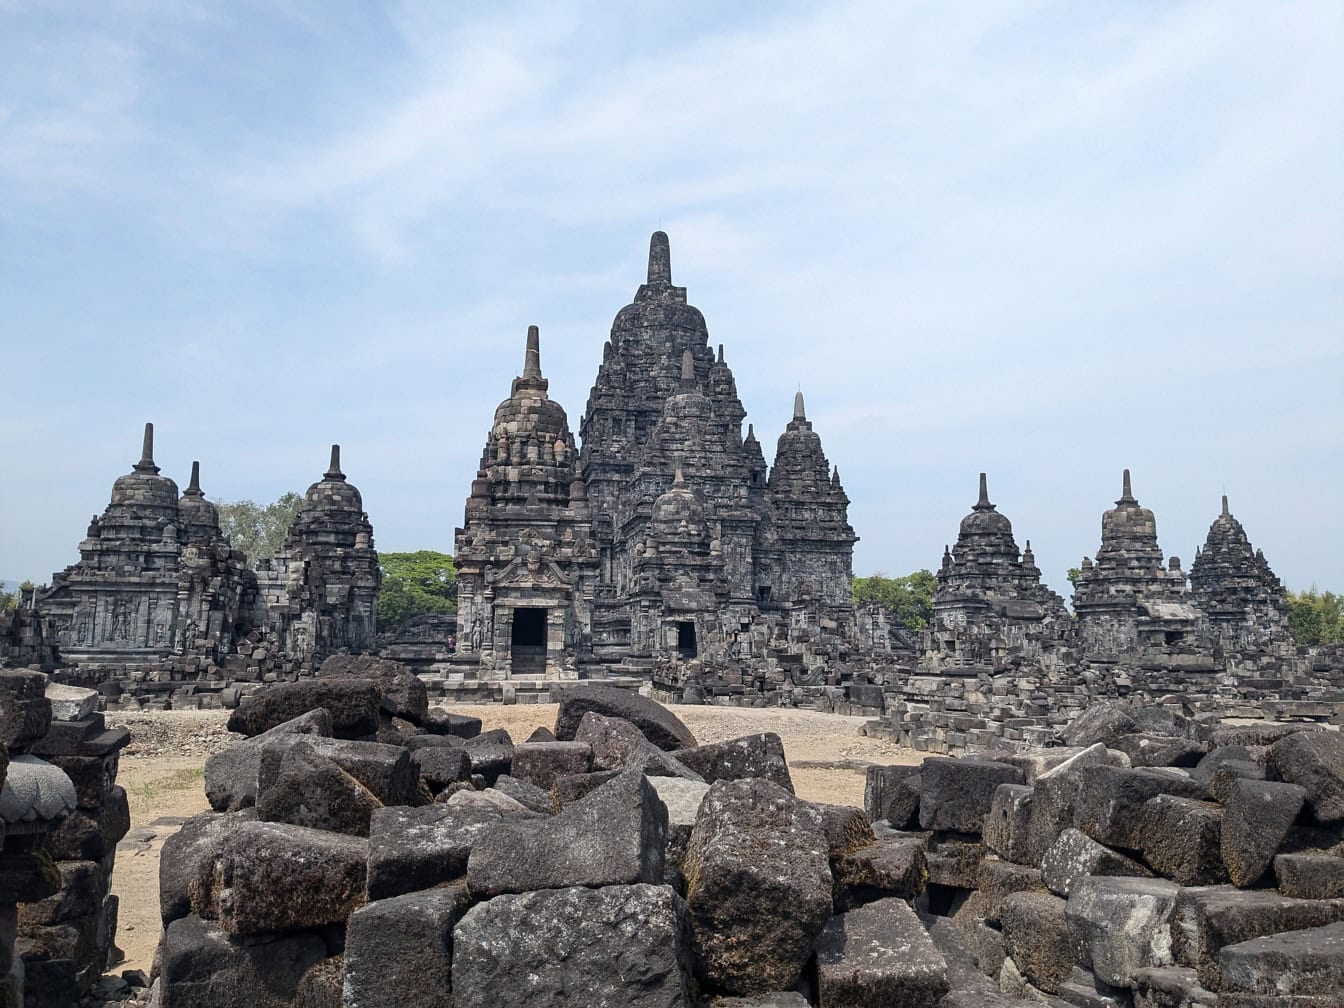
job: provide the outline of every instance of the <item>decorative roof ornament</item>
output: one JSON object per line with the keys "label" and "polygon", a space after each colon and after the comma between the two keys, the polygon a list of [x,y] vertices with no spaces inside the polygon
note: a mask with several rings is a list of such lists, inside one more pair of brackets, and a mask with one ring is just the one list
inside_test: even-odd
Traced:
{"label": "decorative roof ornament", "polygon": [[325,480],[345,481],[345,474],[341,471],[340,454],[340,444],[333,444],[331,447],[329,468],[323,475]]}
{"label": "decorative roof ornament", "polygon": [[155,463],[153,457],[154,449],[154,428],[152,422],[145,422],[142,446],[142,457],[133,467],[134,472],[157,474],[161,471]]}
{"label": "decorative roof ornament", "polygon": [[199,481],[200,465],[199,461],[193,461],[189,485],[183,493],[183,497],[200,498],[204,498]]}
{"label": "decorative roof ornament", "polygon": [[806,420],[805,406],[803,394],[800,388],[795,395],[793,413],[793,420]]}
{"label": "decorative roof ornament", "polygon": [[669,238],[664,231],[656,231],[651,236],[648,262],[647,285],[671,285],[670,252]]}
{"label": "decorative roof ornament", "polygon": [[987,490],[987,474],[983,472],[979,474],[979,497],[977,502],[972,509],[978,511],[992,511],[996,510],[996,506],[989,501]]}

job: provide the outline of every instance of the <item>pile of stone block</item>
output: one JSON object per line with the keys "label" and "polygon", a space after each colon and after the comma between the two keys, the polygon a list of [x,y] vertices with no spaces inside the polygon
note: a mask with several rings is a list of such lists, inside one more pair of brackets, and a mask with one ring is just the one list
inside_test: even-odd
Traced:
{"label": "pile of stone block", "polygon": [[989,982],[996,996],[1096,1008],[1248,1008],[1344,1004],[1344,734],[1312,725],[1231,725],[1192,721],[1165,711],[1101,703],[1068,726],[1064,747],[953,758],[930,757],[919,767],[871,767],[865,799],[877,833],[919,840],[926,851],[929,884],[919,905],[943,916],[965,962]]}

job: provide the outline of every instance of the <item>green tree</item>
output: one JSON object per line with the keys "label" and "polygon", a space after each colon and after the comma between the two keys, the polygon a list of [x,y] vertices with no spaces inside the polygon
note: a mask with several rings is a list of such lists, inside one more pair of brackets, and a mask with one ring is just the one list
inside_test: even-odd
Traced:
{"label": "green tree", "polygon": [[1066,575],[1072,587],[1076,592],[1078,585],[1078,581],[1081,575],[1081,569],[1076,567],[1072,568],[1069,568]]}
{"label": "green tree", "polygon": [[250,500],[231,502],[218,505],[221,529],[234,548],[242,551],[246,555],[248,563],[253,566],[260,560],[275,556],[281,549],[286,535],[304,501],[299,493],[287,492],[274,502],[264,506]]}
{"label": "green tree", "polygon": [[1326,644],[1344,643],[1344,597],[1329,591],[1321,592],[1313,585],[1309,590],[1287,593],[1289,623],[1297,644],[1304,647]]}
{"label": "green tree", "polygon": [[852,598],[855,603],[875,602],[895,612],[901,623],[911,632],[918,633],[927,627],[932,617],[932,603],[936,582],[935,576],[929,570],[919,570],[903,577],[891,578],[880,571],[867,578],[854,578],[852,584]]}
{"label": "green tree", "polygon": [[408,553],[380,553],[379,562],[383,577],[377,605],[377,621],[379,630],[385,630],[420,615],[455,612],[457,574],[452,556],[434,551],[422,550]]}
{"label": "green tree", "polygon": [[14,592],[7,592],[0,589],[0,614],[10,613],[18,609],[25,591],[31,591],[37,586],[30,580],[24,580]]}

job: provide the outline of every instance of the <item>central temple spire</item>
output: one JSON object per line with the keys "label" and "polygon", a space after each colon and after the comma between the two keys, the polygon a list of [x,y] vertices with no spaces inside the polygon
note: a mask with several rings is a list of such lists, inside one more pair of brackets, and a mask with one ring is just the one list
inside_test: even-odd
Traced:
{"label": "central temple spire", "polygon": [[670,252],[669,240],[667,234],[662,231],[656,231],[651,236],[648,262],[647,285],[671,285]]}
{"label": "central temple spire", "polygon": [[690,390],[695,387],[695,378],[694,359],[690,349],[683,351],[681,367],[681,387],[683,391]]}
{"label": "central temple spire", "polygon": [[795,394],[793,416],[793,420],[806,420],[804,398],[800,388]]}
{"label": "central temple spire", "polygon": [[1138,503],[1132,494],[1130,470],[1126,468],[1123,472],[1122,496],[1115,504],[1120,505],[1130,503]]}
{"label": "central temple spire", "polygon": [[525,358],[525,364],[522,376],[526,378],[538,378],[542,377],[540,361],[539,336],[539,327],[535,325],[529,325],[527,332]]}
{"label": "central temple spire", "polygon": [[331,448],[329,470],[323,474],[325,479],[338,480],[344,480],[345,474],[341,471],[340,456],[340,444],[333,444]]}
{"label": "central temple spire", "polygon": [[199,461],[193,461],[189,486],[184,492],[184,496],[193,497],[204,497],[203,492],[201,491],[199,479],[200,471],[200,465]]}
{"label": "central temple spire", "polygon": [[160,471],[153,458],[154,450],[154,430],[152,422],[145,422],[142,446],[142,456],[138,463],[133,467],[136,472],[143,472],[157,473]]}
{"label": "central temple spire", "polygon": [[991,511],[996,509],[989,499],[987,489],[987,475],[983,472],[979,474],[979,497],[977,502],[973,509],[977,511]]}

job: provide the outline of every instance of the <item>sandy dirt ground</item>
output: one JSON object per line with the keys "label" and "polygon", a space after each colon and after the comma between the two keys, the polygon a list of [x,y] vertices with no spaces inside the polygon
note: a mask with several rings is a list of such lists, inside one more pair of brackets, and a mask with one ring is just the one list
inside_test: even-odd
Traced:
{"label": "sandy dirt ground", "polygon": [[[108,712],[108,724],[129,727],[134,740],[120,761],[119,783],[128,791],[132,830],[119,846],[112,887],[120,902],[117,943],[127,957],[121,969],[150,969],[161,928],[158,906],[158,864],[163,842],[177,830],[183,820],[208,809],[203,787],[204,758],[237,739],[226,731],[227,711],[173,711],[133,715]],[[864,768],[869,763],[919,763],[923,754],[858,734],[865,719],[792,710],[678,706],[675,711],[702,744],[760,732],[776,732],[783,740],[797,794],[810,800],[863,806]],[[484,706],[447,706],[448,711],[482,718],[484,729],[505,728],[516,741],[523,741],[537,726],[554,727],[556,705]]]}

